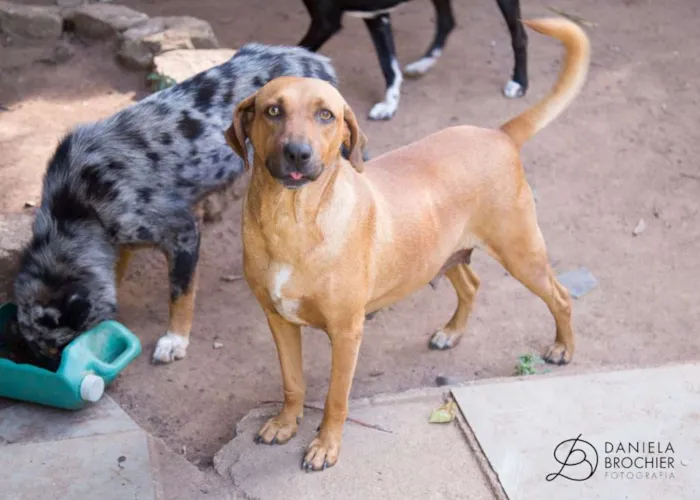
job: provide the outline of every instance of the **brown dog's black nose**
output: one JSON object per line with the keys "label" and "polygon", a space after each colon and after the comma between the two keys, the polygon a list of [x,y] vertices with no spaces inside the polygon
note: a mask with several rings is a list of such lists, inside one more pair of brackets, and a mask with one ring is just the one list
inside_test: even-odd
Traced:
{"label": "brown dog's black nose", "polygon": [[283,149],[283,154],[286,160],[293,164],[300,166],[305,164],[310,160],[313,153],[312,147],[308,143],[290,142],[285,145]]}

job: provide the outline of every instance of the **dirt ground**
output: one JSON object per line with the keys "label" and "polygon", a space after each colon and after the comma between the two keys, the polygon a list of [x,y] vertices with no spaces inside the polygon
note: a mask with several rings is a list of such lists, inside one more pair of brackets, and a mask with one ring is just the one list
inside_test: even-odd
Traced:
{"label": "dirt ground", "polygon": [[[700,280],[700,176],[697,125],[699,121],[700,41],[697,26],[700,4],[695,0],[678,0],[663,4],[646,0],[558,0],[557,7],[598,23],[590,32],[594,58],[585,90],[569,110],[523,149],[528,178],[537,193],[539,221],[558,273],[586,265],[597,277],[600,287],[573,304],[579,349],[568,371],[691,360],[700,358],[700,308],[697,287]],[[261,401],[282,399],[281,383],[275,349],[261,312],[244,281],[223,282],[221,275],[241,274],[240,209],[237,203],[221,223],[207,227],[202,244],[201,284],[191,345],[186,359],[169,366],[150,366],[149,351],[167,326],[167,285],[164,261],[158,253],[142,252],[132,266],[120,295],[120,319],[142,338],[145,353],[108,390],[142,426],[196,463],[206,465],[220,445],[233,437],[236,421]],[[519,354],[541,351],[553,338],[553,323],[545,306],[483,254],[475,254],[474,267],[483,280],[467,336],[449,353],[427,350],[429,334],[449,318],[455,305],[454,293],[445,281],[435,292],[428,287],[378,316],[367,325],[353,390],[355,397],[434,384],[437,374],[464,380],[510,375]],[[0,111],[0,211],[20,211],[25,201],[38,199],[42,172],[59,137],[77,123],[102,118],[144,95],[144,73],[126,73],[115,65],[108,48],[75,46],[76,56],[66,64],[54,66],[35,61],[47,48],[9,46],[0,47],[0,103],[10,111]],[[499,93],[511,70],[509,37],[494,1],[455,2],[458,25],[440,62],[423,80],[406,82],[398,115],[387,124],[361,120],[374,156],[456,122],[495,127],[537,100],[552,85],[559,68],[560,46],[538,34],[530,34],[530,93],[524,100],[508,101]],[[210,21],[223,46],[238,47],[245,42],[296,43],[306,30],[307,16],[300,1],[268,0],[264,12],[254,1],[126,0],[127,4],[153,15],[194,15]],[[348,18],[343,31],[322,50],[333,58],[342,81],[341,89],[358,114],[364,116],[383,93],[382,76],[362,21]],[[400,62],[407,63],[422,55],[433,33],[432,9],[428,0],[417,0],[402,7],[393,19]],[[309,400],[324,398],[329,370],[329,346],[322,332],[308,331],[304,345]],[[549,2],[523,1],[524,17],[547,15]],[[631,233],[642,217],[648,224],[638,238]],[[219,339],[225,347],[214,351],[213,340]]]}

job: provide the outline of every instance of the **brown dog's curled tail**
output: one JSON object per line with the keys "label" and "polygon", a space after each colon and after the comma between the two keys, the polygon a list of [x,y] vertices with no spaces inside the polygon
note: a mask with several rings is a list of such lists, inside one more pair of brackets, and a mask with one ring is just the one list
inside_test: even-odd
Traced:
{"label": "brown dog's curled tail", "polygon": [[555,119],[577,96],[584,84],[588,71],[590,59],[590,43],[587,35],[576,23],[563,18],[545,18],[525,21],[523,23],[538,32],[555,38],[563,43],[566,52],[562,69],[554,87],[546,97],[524,112],[503,125],[501,129],[511,137],[520,148],[529,139]]}

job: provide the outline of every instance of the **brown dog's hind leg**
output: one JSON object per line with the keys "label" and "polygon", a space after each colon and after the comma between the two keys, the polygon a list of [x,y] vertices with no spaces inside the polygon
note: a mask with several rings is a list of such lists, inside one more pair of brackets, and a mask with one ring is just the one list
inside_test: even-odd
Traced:
{"label": "brown dog's hind leg", "polygon": [[255,438],[256,443],[273,444],[284,444],[296,435],[298,424],[303,415],[303,409],[305,394],[305,387],[303,367],[301,331],[299,326],[290,323],[276,313],[267,313],[268,323],[273,335],[277,349],[282,372],[284,391],[284,407],[278,415],[269,419],[258,432]]}
{"label": "brown dog's hind leg", "polygon": [[574,351],[574,334],[571,322],[571,300],[567,289],[557,281],[549,264],[545,243],[537,223],[534,208],[534,202],[530,199],[524,208],[517,209],[501,216],[496,215],[495,219],[503,221],[499,226],[498,235],[491,235],[489,243],[489,251],[506,269],[514,277],[545,302],[553,316],[556,324],[556,341],[549,347],[544,356],[546,362],[562,365],[571,361]]}
{"label": "brown dog's hind leg", "polygon": [[546,362],[561,365],[571,362],[574,351],[574,335],[571,323],[571,300],[567,289],[557,281],[551,268],[546,260],[537,267],[530,263],[519,261],[511,263],[505,267],[511,274],[546,303],[555,320],[556,328],[555,342],[549,347],[543,357]]}
{"label": "brown dog's hind leg", "polygon": [[429,344],[429,348],[442,350],[449,349],[455,346],[461,338],[473,307],[473,301],[479,286],[480,281],[477,275],[473,271],[468,264],[457,264],[446,271],[446,275],[454,287],[458,297],[457,309],[448,323],[441,329],[436,331],[431,338]]}

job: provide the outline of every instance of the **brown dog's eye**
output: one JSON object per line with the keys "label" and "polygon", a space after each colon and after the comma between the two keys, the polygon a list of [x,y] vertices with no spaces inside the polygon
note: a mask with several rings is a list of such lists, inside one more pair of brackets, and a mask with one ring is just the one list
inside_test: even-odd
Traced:
{"label": "brown dog's eye", "polygon": [[322,121],[327,122],[333,119],[333,115],[330,111],[326,109],[323,109],[319,111],[319,117]]}
{"label": "brown dog's eye", "polygon": [[267,115],[271,117],[276,117],[280,115],[281,111],[280,107],[276,105],[271,105],[266,111]]}

